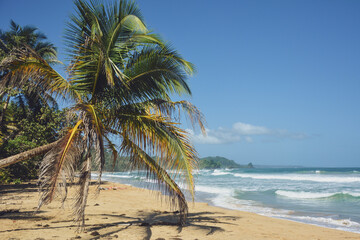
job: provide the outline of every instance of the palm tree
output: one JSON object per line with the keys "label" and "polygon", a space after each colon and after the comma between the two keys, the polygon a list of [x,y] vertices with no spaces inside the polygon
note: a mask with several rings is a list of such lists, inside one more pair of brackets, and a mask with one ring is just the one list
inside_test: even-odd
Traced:
{"label": "palm tree", "polygon": [[[187,76],[193,73],[194,69],[193,65],[185,60],[158,36],[148,31],[138,8],[134,3],[123,0],[105,6],[97,1],[86,2],[82,0],[75,0],[76,14],[71,17],[66,30],[66,39],[71,63],[68,68],[69,79],[65,80],[37,53],[28,48],[15,52],[1,65],[10,70],[5,82],[10,86],[23,86],[24,75],[51,94],[67,96],[74,103],[70,111],[78,117],[74,126],[68,130],[66,134],[45,151],[47,151],[40,168],[40,187],[42,191],[39,207],[52,201],[58,188],[64,188],[62,198],[65,202],[67,180],[73,180],[76,169],[80,172],[78,180],[79,189],[76,198],[76,219],[84,225],[84,212],[88,194],[92,165],[99,169],[99,184],[105,160],[105,148],[112,150],[114,162],[119,154],[128,156],[134,169],[146,169],[148,177],[157,179],[158,185],[178,208],[180,213],[180,223],[184,223],[188,209],[184,194],[176,182],[184,183],[184,187],[194,196],[194,181],[192,171],[197,165],[197,153],[189,141],[187,133],[179,127],[180,109],[184,110],[192,122],[204,130],[202,113],[188,101],[171,101],[173,95],[192,94],[186,81]],[[35,149],[26,154],[34,154]]]}
{"label": "palm tree", "polygon": [[[43,33],[39,32],[37,28],[30,26],[26,26],[22,27],[12,20],[10,22],[10,31],[4,32],[0,31],[0,61],[8,57],[11,52],[22,47],[26,46],[34,50],[43,59],[50,64],[58,63],[56,49],[53,44],[45,41],[47,38]],[[0,115],[0,135],[9,135],[5,138],[15,134],[9,134],[8,125],[5,120],[7,108],[8,108],[11,98],[15,96],[17,97],[18,102],[25,103],[30,107],[34,114],[39,111],[40,107],[50,105],[57,107],[55,100],[40,87],[35,85],[28,79],[27,83],[23,85],[21,90],[7,87],[2,89],[0,92],[0,99],[4,99]],[[8,69],[3,69],[0,73],[0,82],[8,73]],[[24,103],[19,105],[24,106]]]}

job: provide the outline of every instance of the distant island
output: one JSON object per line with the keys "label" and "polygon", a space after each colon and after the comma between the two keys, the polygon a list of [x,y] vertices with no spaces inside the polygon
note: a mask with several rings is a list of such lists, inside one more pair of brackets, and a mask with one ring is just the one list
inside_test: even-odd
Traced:
{"label": "distant island", "polygon": [[253,164],[251,163],[250,163],[246,165],[241,165],[233,161],[223,157],[218,156],[214,157],[210,157],[201,158],[199,161],[199,168],[202,169],[210,169],[229,168],[254,168]]}
{"label": "distant island", "polygon": [[[210,169],[233,168],[254,168],[254,167],[252,163],[248,163],[247,165],[241,165],[231,160],[224,157],[217,156],[213,157],[214,156],[210,156],[208,157],[200,158],[198,164],[199,169]],[[110,172],[118,172],[127,171],[131,170],[131,162],[129,158],[127,157],[117,157],[117,160],[115,165],[113,165],[112,157],[110,152],[106,150],[105,155],[105,157],[107,160],[104,167],[104,170]],[[96,166],[93,166],[93,170],[96,171]]]}

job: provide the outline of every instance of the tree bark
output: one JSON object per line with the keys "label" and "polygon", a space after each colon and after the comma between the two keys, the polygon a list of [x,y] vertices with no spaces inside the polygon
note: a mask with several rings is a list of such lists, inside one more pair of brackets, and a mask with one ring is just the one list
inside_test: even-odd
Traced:
{"label": "tree bark", "polygon": [[38,147],[25,152],[14,155],[10,157],[5,158],[0,160],[0,168],[3,168],[18,162],[23,161],[36,156],[44,154],[53,148],[60,140],[58,140],[54,142],[49,144]]}

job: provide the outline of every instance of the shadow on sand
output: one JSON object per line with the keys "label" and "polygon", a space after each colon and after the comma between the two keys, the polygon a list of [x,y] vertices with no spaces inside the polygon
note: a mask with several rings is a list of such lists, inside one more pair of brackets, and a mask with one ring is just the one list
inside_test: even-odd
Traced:
{"label": "shadow on sand", "polygon": [[[208,215],[213,215],[218,213],[212,212],[205,212],[189,213],[185,226],[178,225],[178,219],[177,212],[162,212],[158,211],[150,212],[139,211],[138,218],[129,217],[124,214],[118,215],[114,214],[110,214],[90,215],[94,217],[110,218],[115,220],[111,222],[104,224],[92,225],[94,226],[88,225],[87,228],[88,231],[95,231],[102,230],[102,232],[107,231],[107,232],[90,239],[100,239],[105,237],[109,237],[128,228],[132,226],[139,226],[145,228],[146,236],[142,239],[147,240],[151,239],[152,233],[152,227],[159,226],[173,226],[179,234],[184,228],[190,227],[194,227],[204,231],[206,231],[206,235],[210,235],[216,232],[221,232],[225,230],[220,227],[216,226],[218,223],[227,224],[233,224],[228,221],[238,219],[233,217],[227,216],[217,216],[211,217]],[[116,217],[122,220],[120,221],[116,221]],[[179,240],[182,238],[174,238]],[[210,224],[213,223],[214,225]]]}
{"label": "shadow on sand", "polygon": [[[210,235],[215,233],[224,231],[224,229],[218,226],[219,223],[224,224],[233,224],[230,222],[237,219],[235,217],[222,215],[216,212],[201,212],[189,213],[186,224],[183,226],[178,225],[178,212],[156,211],[149,212],[139,210],[137,216],[139,217],[133,217],[115,213],[109,214],[87,214],[88,218],[106,219],[106,223],[100,224],[86,224],[85,229],[86,232],[91,234],[91,239],[109,239],[116,238],[116,234],[133,226],[144,228],[145,236],[143,239],[149,240],[152,236],[152,228],[158,226],[173,226],[175,230],[179,233],[185,228],[190,227],[196,228],[205,232],[206,235]],[[2,232],[14,232],[26,230],[40,230],[45,228],[50,229],[59,229],[72,228],[77,229],[78,225],[70,220],[62,221],[51,221],[51,218],[44,216],[45,211],[21,211],[18,209],[8,209],[6,210],[0,211],[0,219],[23,220],[29,221],[48,220],[50,225],[37,225],[36,227],[28,228],[22,228],[0,231],[0,236]],[[21,193],[37,191],[37,185],[30,183],[32,184],[6,185],[0,186],[0,196],[14,192]],[[53,226],[59,223],[61,223],[61,226]],[[179,240],[182,238],[176,237],[174,238]],[[101,230],[101,234],[97,232]]]}

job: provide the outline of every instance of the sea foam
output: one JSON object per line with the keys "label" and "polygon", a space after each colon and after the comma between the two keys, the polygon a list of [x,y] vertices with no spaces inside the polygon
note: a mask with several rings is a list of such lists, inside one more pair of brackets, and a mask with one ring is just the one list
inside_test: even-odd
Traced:
{"label": "sea foam", "polygon": [[119,178],[133,178],[133,176],[129,175],[119,175],[111,174],[107,174],[105,175],[104,173],[104,177]]}
{"label": "sea foam", "polygon": [[233,193],[233,189],[228,188],[212,187],[200,185],[196,185],[195,190],[198,191],[207,193],[218,194],[224,194],[229,196],[230,195]]}
{"label": "sea foam", "polygon": [[221,175],[225,175],[232,174],[230,172],[222,170],[215,169],[213,173],[211,175],[217,176]]}
{"label": "sea foam", "polygon": [[290,191],[278,190],[275,192],[277,195],[284,196],[289,198],[304,199],[311,199],[326,198],[343,195],[344,196],[348,195],[354,197],[360,197],[360,193],[350,192],[339,192],[331,193],[311,192],[298,191],[300,192],[293,191]]}
{"label": "sea foam", "polygon": [[360,182],[360,177],[354,177],[332,176],[321,175],[299,174],[284,174],[280,175],[270,174],[251,174],[235,173],[234,175],[235,177],[248,178],[256,179],[273,180],[284,180],[299,181],[303,181],[324,182],[328,182],[345,183]]}
{"label": "sea foam", "polygon": [[337,219],[322,217],[299,216],[298,216],[287,216],[283,217],[291,220],[300,221],[302,221],[303,222],[321,226],[325,226],[333,228],[335,228],[347,231],[355,232],[359,233],[360,229],[360,224],[357,222],[352,221],[349,219]]}

